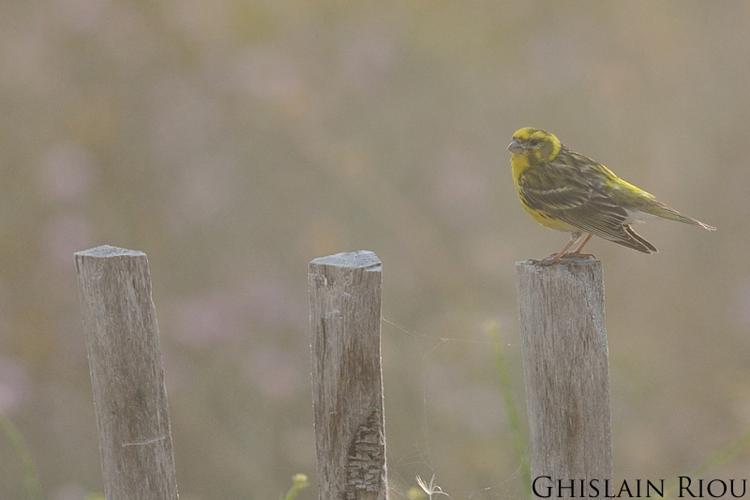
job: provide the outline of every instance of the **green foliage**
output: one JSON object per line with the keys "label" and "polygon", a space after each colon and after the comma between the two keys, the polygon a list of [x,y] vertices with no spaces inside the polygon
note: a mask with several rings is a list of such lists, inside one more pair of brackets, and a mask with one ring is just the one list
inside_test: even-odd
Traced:
{"label": "green foliage", "polygon": [[513,395],[513,384],[510,370],[504,354],[502,340],[497,322],[492,322],[487,327],[487,332],[495,342],[495,357],[497,369],[498,380],[503,399],[504,406],[512,437],[514,454],[520,465],[520,477],[523,485],[523,489],[529,497],[531,493],[530,487],[531,482],[527,448],[527,438],[522,425],[519,411]]}
{"label": "green foliage", "polygon": [[307,475],[301,473],[297,473],[292,478],[292,486],[288,491],[285,496],[282,497],[282,500],[296,500],[300,492],[309,487],[310,484]]}
{"label": "green foliage", "polygon": [[[737,458],[744,452],[750,449],[750,429],[741,436],[727,445],[717,450],[698,468],[689,476],[700,477],[713,468],[730,463]],[[666,490],[663,498],[667,499],[674,498],[677,484],[671,486]]]}
{"label": "green foliage", "polygon": [[420,488],[416,487],[412,487],[408,490],[407,495],[408,500],[425,500],[428,498],[424,491]]}
{"label": "green foliage", "polygon": [[19,430],[10,419],[0,414],[0,433],[7,439],[23,467],[23,482],[26,499],[31,500],[42,500],[42,490],[36,465],[33,459],[23,436]]}

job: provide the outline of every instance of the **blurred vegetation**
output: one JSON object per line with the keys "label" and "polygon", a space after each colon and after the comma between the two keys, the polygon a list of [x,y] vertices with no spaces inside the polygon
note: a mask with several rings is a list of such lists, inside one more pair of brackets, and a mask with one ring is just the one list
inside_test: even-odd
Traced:
{"label": "blurred vegetation", "polygon": [[8,491],[15,491],[13,498],[32,500],[39,500],[43,499],[41,486],[36,466],[24,438],[14,423],[9,419],[0,414],[0,438],[6,441],[9,448],[8,452],[4,452],[3,455],[18,462],[16,467],[11,466],[12,462],[8,461],[6,466],[12,469],[19,468],[21,473],[18,477],[22,479],[9,482]]}
{"label": "blurred vegetation", "polygon": [[304,490],[310,486],[308,478],[305,474],[299,473],[292,476],[292,486],[288,491],[282,498],[282,500],[293,500],[297,499],[300,493]]}
{"label": "blurred vegetation", "polygon": [[513,377],[510,363],[506,358],[497,322],[491,322],[486,327],[488,335],[495,343],[495,361],[497,368],[498,385],[503,397],[503,405],[507,422],[507,429],[512,438],[513,449],[515,461],[519,464],[519,481],[527,497],[531,497],[531,479],[529,457],[529,448],[528,433],[521,421],[521,416],[514,395],[515,384]]}
{"label": "blurred vegetation", "polygon": [[[52,500],[77,500],[102,489],[88,374],[73,277],[72,252],[106,242],[149,252],[159,315],[182,500],[277,497],[296,470],[314,471],[307,332],[306,263],[315,256],[362,248],[377,251],[385,268],[383,347],[389,468],[393,499],[408,498],[416,476],[437,478],[454,499],[523,498],[522,466],[507,397],[523,402],[516,321],[514,260],[550,254],[567,236],[540,228],[520,210],[511,185],[505,146],[516,127],[531,125],[551,129],[575,149],[600,160],[684,212],[720,227],[716,234],[655,220],[642,231],[661,251],[649,257],[598,240],[589,247],[605,262],[616,465],[621,477],[668,477],[694,470],[724,444],[737,441],[750,427],[750,262],[747,258],[750,187],[746,139],[750,134],[750,4],[738,0],[723,2],[478,2],[474,3],[192,0],[138,1],[43,0],[34,2],[0,2],[0,263],[0,412],[15,421],[36,464],[45,495]],[[19,498],[24,476],[13,448],[0,444],[0,498]],[[728,477],[748,471],[750,456],[745,446],[715,472]],[[494,345],[500,345],[510,384],[498,379]],[[484,324],[497,322],[499,341],[487,337]],[[315,477],[300,495],[300,500],[315,497]]]}

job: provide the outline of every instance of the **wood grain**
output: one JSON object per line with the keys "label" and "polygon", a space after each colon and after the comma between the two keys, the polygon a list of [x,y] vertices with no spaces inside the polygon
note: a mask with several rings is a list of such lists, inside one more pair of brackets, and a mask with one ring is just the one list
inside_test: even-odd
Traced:
{"label": "wood grain", "polygon": [[379,500],[388,498],[387,491],[380,338],[382,265],[373,252],[359,251],[313,259],[308,267],[314,419],[320,500]]}
{"label": "wood grain", "polygon": [[606,479],[612,477],[612,453],[609,399],[608,348],[604,317],[604,294],[601,262],[592,258],[567,258],[554,265],[543,265],[535,261],[517,262],[520,324],[530,437],[530,458],[532,478],[544,475],[557,479]]}
{"label": "wood grain", "polygon": [[145,253],[108,246],[101,246],[76,253],[75,258],[97,425],[105,495],[108,500],[169,500],[178,498],[169,414],[159,342],[159,334],[155,309],[152,299],[149,264]]}

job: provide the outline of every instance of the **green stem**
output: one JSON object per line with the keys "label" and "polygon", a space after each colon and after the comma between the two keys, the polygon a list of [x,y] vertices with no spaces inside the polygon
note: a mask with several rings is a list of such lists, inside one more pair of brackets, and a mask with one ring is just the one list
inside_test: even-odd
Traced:
{"label": "green stem", "polygon": [[21,462],[23,467],[23,482],[26,495],[29,500],[42,500],[42,490],[37,468],[22,434],[12,421],[6,417],[0,414],[0,433],[6,437],[15,453]]}
{"label": "green stem", "polygon": [[[750,446],[750,429],[741,436],[724,447],[715,452],[697,469],[690,476],[699,476],[717,466],[729,463],[733,460]],[[665,493],[664,498],[668,498],[672,497],[677,486],[673,484]]]}
{"label": "green stem", "polygon": [[488,329],[489,335],[493,338],[495,345],[495,354],[498,378],[506,414],[512,437],[513,449],[517,460],[520,464],[520,476],[526,493],[529,498],[531,493],[530,486],[531,482],[526,443],[526,439],[517,405],[513,396],[513,385],[509,367],[504,355],[500,333],[497,324],[493,323]]}
{"label": "green stem", "polygon": [[306,475],[300,473],[292,476],[292,485],[282,500],[296,500],[300,492],[309,487],[309,481]]}

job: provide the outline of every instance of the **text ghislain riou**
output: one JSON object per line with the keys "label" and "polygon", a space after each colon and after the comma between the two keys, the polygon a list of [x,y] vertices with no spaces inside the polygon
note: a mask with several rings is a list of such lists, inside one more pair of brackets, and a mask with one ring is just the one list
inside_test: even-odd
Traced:
{"label": "text ghislain riou", "polygon": [[[666,479],[628,479],[618,480],[591,478],[587,479],[579,478],[572,478],[560,479],[542,475],[534,478],[531,485],[532,491],[537,498],[655,498],[664,497]],[[748,498],[747,478],[717,478],[709,479],[684,476],[676,476],[676,488],[672,494],[677,498]]]}

